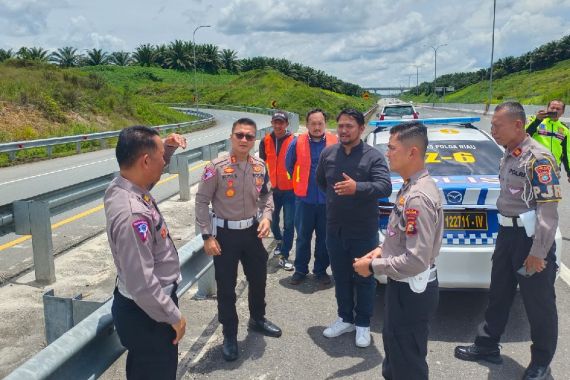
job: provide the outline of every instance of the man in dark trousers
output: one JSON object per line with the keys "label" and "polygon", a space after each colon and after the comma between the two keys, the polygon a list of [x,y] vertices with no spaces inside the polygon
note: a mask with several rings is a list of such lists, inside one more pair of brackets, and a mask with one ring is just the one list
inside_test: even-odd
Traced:
{"label": "man in dark trousers", "polygon": [[297,285],[304,281],[309,271],[309,264],[311,257],[311,243],[314,231],[315,235],[315,246],[313,270],[316,280],[321,287],[329,286],[331,281],[327,271],[330,262],[326,246],[326,195],[318,186],[316,182],[316,170],[320,155],[326,146],[335,145],[338,141],[337,136],[327,130],[326,115],[322,109],[313,109],[307,114],[306,121],[307,132],[300,135],[290,144],[286,159],[287,169],[292,178],[294,191],[296,196],[295,223],[297,234],[295,262],[294,260],[295,271],[289,282],[293,285]]}
{"label": "man in dark trousers", "polygon": [[390,215],[383,244],[362,258],[357,260],[354,265],[356,272],[363,276],[371,274],[388,276],[386,291],[384,325],[382,331],[385,353],[382,369],[383,378],[391,380],[428,379],[429,373],[427,362],[428,322],[436,311],[439,297],[437,275],[434,263],[442,243],[443,225],[442,201],[439,189],[425,167],[425,153],[428,145],[427,130],[425,126],[417,121],[397,125],[391,129],[387,152],[390,168],[404,179],[404,183],[397,195],[395,205]]}
{"label": "man in dark trousers", "polygon": [[[285,271],[293,271],[293,265],[289,260],[290,251],[292,247],[294,235],[295,205],[295,198],[292,181],[286,167],[286,156],[288,148],[294,137],[288,130],[288,114],[283,111],[276,111],[272,117],[271,124],[274,130],[260,141],[259,148],[259,157],[265,161],[272,187],[272,191],[274,204],[274,209],[272,217],[271,230],[276,241],[276,246],[274,251],[274,255],[279,256],[279,264]],[[280,225],[280,214],[282,209],[283,211],[283,231],[281,231]]]}
{"label": "man in dark trousers", "polygon": [[337,132],[339,143],[323,149],[317,168],[317,182],[320,188],[326,192],[327,219],[326,243],[329,254],[335,285],[338,318],[322,332],[325,337],[331,338],[356,330],[355,344],[359,347],[367,347],[370,343],[370,321],[373,311],[376,282],[372,274],[361,276],[353,270],[353,260],[363,256],[378,246],[378,198],[388,197],[393,192],[388,168],[384,156],[377,149],[366,144],[360,139],[365,129],[365,121],[362,113],[352,109],[345,109],[337,116]]}
{"label": "man in dark trousers", "polygon": [[518,284],[531,329],[531,360],[523,376],[523,380],[539,380],[547,378],[550,372],[550,365],[556,349],[558,334],[558,322],[554,282],[557,270],[555,236],[558,225],[558,202],[562,199],[559,178],[560,173],[554,157],[547,149],[527,135],[525,128],[525,113],[522,106],[514,101],[497,105],[492,120],[491,134],[497,143],[506,149],[499,168],[500,192],[497,204],[500,227],[492,260],[491,282],[488,306],[473,345],[455,347],[455,356],[461,360],[475,361],[482,360],[494,363],[502,363],[499,343],[506,326],[510,310]]}
{"label": "man in dark trousers", "polygon": [[178,359],[178,343],[185,334],[186,322],[179,309],[176,291],[181,277],[177,250],[171,238],[166,224],[150,191],[159,180],[166,164],[178,146],[186,147],[186,140],[180,135],[172,134],[163,142],[156,130],[141,125],[122,129],[116,147],[116,155],[121,174],[111,182],[105,194],[104,203],[107,226],[107,234],[117,273],[117,279],[112,308],[114,323],[122,345],[128,350],[126,370],[127,379],[176,379]]}
{"label": "man in dark trousers", "polygon": [[[205,167],[202,178],[197,191],[195,204],[196,222],[201,230],[206,254],[214,257],[215,278],[217,285],[218,318],[223,327],[224,342],[222,352],[225,360],[232,361],[238,358],[237,334],[238,330],[238,317],[235,304],[238,263],[241,262],[248,282],[248,300],[250,317],[248,327],[269,336],[278,337],[282,334],[281,329],[265,318],[265,297],[268,255],[261,239],[269,234],[273,205],[269,176],[263,161],[249,154],[255,142],[256,130],[256,123],[247,117],[234,121],[231,137],[231,153],[215,159]],[[212,206],[212,217],[209,212],[210,202]]]}

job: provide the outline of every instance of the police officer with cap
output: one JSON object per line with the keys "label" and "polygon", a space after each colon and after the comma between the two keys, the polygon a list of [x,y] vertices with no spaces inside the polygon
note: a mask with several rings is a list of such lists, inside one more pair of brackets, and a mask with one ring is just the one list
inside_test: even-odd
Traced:
{"label": "police officer with cap", "polygon": [[[282,334],[281,329],[265,318],[265,296],[268,254],[262,243],[262,238],[268,236],[273,208],[270,182],[266,166],[262,160],[249,154],[254,144],[256,135],[256,123],[247,117],[234,122],[231,135],[231,154],[212,160],[205,168],[197,191],[195,204],[196,222],[201,230],[206,254],[214,257],[215,277],[217,285],[218,318],[223,327],[224,342],[222,351],[225,360],[232,361],[238,358],[237,334],[238,330],[238,318],[235,305],[236,299],[235,289],[236,285],[238,264],[241,261],[248,283],[248,300],[250,316],[248,327],[269,336],[278,337]],[[213,213],[209,213],[210,202]]]}
{"label": "police officer with cap", "polygon": [[181,279],[178,254],[164,220],[150,191],[160,178],[164,167],[177,147],[186,147],[186,141],[181,135],[172,134],[162,141],[156,130],[143,126],[136,126],[122,129],[116,147],[116,156],[120,169],[120,175],[113,180],[106,191],[104,199],[108,238],[117,272],[117,280],[112,307],[112,313],[116,330],[122,344],[128,351],[126,367],[127,379],[176,379],[178,359],[178,343],[185,334],[186,322],[179,309],[176,293],[177,285]]}
{"label": "police officer with cap", "polygon": [[489,301],[484,320],[478,331],[473,345],[455,347],[455,355],[458,359],[473,361],[483,360],[494,363],[502,363],[499,343],[507,322],[510,309],[518,284],[531,329],[531,361],[522,378],[528,380],[544,379],[549,376],[551,363],[556,349],[558,334],[558,321],[554,283],[557,269],[554,240],[558,224],[557,206],[561,198],[559,179],[560,172],[553,154],[525,133],[525,113],[522,106],[515,102],[506,102],[496,107],[492,120],[491,133],[496,142],[506,148],[500,167],[500,193],[497,203],[500,227],[493,257]]}
{"label": "police officer with cap", "polygon": [[443,216],[441,195],[439,190],[425,167],[424,158],[428,142],[426,126],[418,122],[411,122],[397,125],[391,129],[386,157],[388,158],[391,171],[398,173],[405,181],[397,195],[395,205],[390,215],[383,244],[356,261],[354,265],[355,271],[363,277],[371,274],[388,276],[383,333],[385,356],[382,366],[382,375],[387,379],[400,380],[415,379],[428,379],[428,366],[426,361],[428,334],[428,321],[436,311],[439,299],[437,274],[434,263],[441,245],[443,230]]}

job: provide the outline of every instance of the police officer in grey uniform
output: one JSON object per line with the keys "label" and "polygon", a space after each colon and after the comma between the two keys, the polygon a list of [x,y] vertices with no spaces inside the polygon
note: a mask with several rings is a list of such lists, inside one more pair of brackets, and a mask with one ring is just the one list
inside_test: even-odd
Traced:
{"label": "police officer in grey uniform", "polygon": [[555,159],[547,149],[527,135],[524,128],[526,117],[522,106],[515,102],[506,102],[496,107],[492,120],[491,133],[496,142],[506,148],[500,167],[500,193],[497,203],[500,227],[493,257],[489,303],[485,315],[485,320],[480,327],[474,344],[469,346],[459,346],[455,348],[455,357],[470,361],[483,360],[501,364],[499,342],[506,325],[511,306],[518,284],[531,329],[531,361],[523,376],[525,380],[546,379],[550,372],[550,365],[556,349],[558,333],[558,323],[554,284],[557,268],[554,239],[558,224],[557,206],[561,198],[559,179],[560,172]]}
{"label": "police officer in grey uniform", "polygon": [[429,318],[436,312],[439,298],[437,274],[434,263],[441,246],[443,230],[443,216],[441,195],[439,190],[425,167],[424,159],[428,141],[426,127],[417,121],[398,125],[390,130],[390,137],[386,156],[389,161],[390,169],[403,177],[404,183],[397,195],[395,205],[390,215],[384,240],[381,246],[354,262],[354,269],[363,277],[371,274],[388,276],[383,333],[385,356],[382,367],[383,378],[395,380],[428,379],[428,366],[426,362]]}
{"label": "police officer in grey uniform", "polygon": [[166,163],[178,146],[186,147],[185,139],[181,135],[172,134],[163,142],[156,130],[142,126],[134,126],[121,130],[116,148],[116,155],[121,174],[113,180],[105,193],[104,204],[107,223],[107,234],[117,273],[117,280],[112,307],[114,323],[122,345],[128,349],[126,371],[127,379],[176,379],[178,356],[178,344],[185,332],[186,322],[179,309],[176,293],[177,285],[181,278],[177,251],[171,238],[166,224],[150,191],[159,179]]}
{"label": "police officer in grey uniform", "polygon": [[[217,285],[218,318],[223,327],[224,342],[222,351],[224,359],[228,361],[236,360],[238,356],[237,336],[238,328],[238,318],[235,305],[236,299],[235,291],[237,276],[238,262],[241,261],[248,283],[248,298],[250,317],[248,327],[269,336],[277,337],[281,336],[281,329],[265,318],[265,295],[268,253],[262,243],[262,238],[268,236],[273,208],[273,201],[268,173],[264,161],[249,154],[255,141],[256,125],[252,119],[242,118],[233,123],[231,137],[231,151],[229,155],[215,159],[205,167],[195,200],[196,222],[201,230],[205,253],[214,257],[215,276]],[[209,211],[210,202],[212,206],[212,215]]]}

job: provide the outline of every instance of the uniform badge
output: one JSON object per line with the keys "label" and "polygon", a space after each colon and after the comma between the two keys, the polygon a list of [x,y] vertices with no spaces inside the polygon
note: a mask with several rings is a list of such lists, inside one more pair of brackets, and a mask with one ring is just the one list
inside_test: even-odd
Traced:
{"label": "uniform badge", "polygon": [[518,147],[512,152],[512,156],[515,157],[519,157],[522,153],[522,149],[519,147]]}
{"label": "uniform badge", "polygon": [[261,187],[263,185],[264,179],[260,177],[256,177],[255,181],[255,185],[259,187]]}
{"label": "uniform badge", "polygon": [[216,171],[214,167],[210,166],[206,166],[204,169],[204,171],[202,177],[202,181],[207,181],[212,178],[216,175]]}
{"label": "uniform badge", "polygon": [[416,221],[414,220],[410,221],[409,221],[406,226],[406,235],[413,235],[417,234]]}
{"label": "uniform badge", "polygon": [[540,165],[535,167],[535,171],[538,175],[538,181],[543,184],[548,184],[552,181],[552,177],[551,173],[552,167],[549,165]]}
{"label": "uniform badge", "polygon": [[406,209],[405,213],[407,220],[414,219],[414,220],[419,216],[419,212],[417,209],[411,208],[407,208],[409,209]]}
{"label": "uniform badge", "polygon": [[234,164],[238,161],[237,160],[235,156],[231,156],[230,161],[233,165]]}
{"label": "uniform badge", "polygon": [[262,171],[262,166],[260,165],[254,165],[253,168],[254,172],[259,173]]}
{"label": "uniform badge", "polygon": [[227,167],[225,168],[224,169],[224,173],[229,173],[227,174],[234,173],[235,169],[231,167]]}
{"label": "uniform badge", "polygon": [[228,188],[226,191],[226,196],[231,198],[232,197],[235,195],[235,190],[232,188]]}
{"label": "uniform badge", "polygon": [[163,226],[160,232],[161,237],[165,240],[168,234],[168,232],[165,226]]}
{"label": "uniform badge", "polygon": [[143,199],[146,203],[150,203],[151,199],[150,195],[146,194],[143,195]]}
{"label": "uniform badge", "polygon": [[142,219],[134,222],[132,224],[133,227],[143,243],[147,241],[149,233],[149,225],[147,221]]}
{"label": "uniform badge", "polygon": [[234,182],[232,181],[234,180],[228,180],[227,182],[227,186],[229,187],[233,187]]}
{"label": "uniform badge", "polygon": [[558,133],[563,135],[564,133],[565,132],[563,127],[559,127],[558,129]]}
{"label": "uniform badge", "polygon": [[403,206],[405,202],[405,200],[403,196],[400,197],[398,202],[399,206]]}

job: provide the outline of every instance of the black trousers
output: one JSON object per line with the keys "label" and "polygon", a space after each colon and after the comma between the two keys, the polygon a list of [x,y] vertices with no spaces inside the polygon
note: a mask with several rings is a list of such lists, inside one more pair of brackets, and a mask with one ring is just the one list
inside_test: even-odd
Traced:
{"label": "black trousers", "polygon": [[[171,343],[177,335],[170,324],[157,322],[149,317],[133,300],[125,297],[115,288],[112,309],[114,323],[122,345],[128,350],[126,368],[127,379],[133,380],[176,379],[178,359],[178,346]],[[176,305],[179,305],[175,287],[171,296]]]}
{"label": "black trousers", "polygon": [[492,258],[493,262],[488,306],[485,314],[484,335],[481,331],[474,343],[484,346],[496,346],[499,342],[507,323],[511,306],[516,293],[517,283],[520,287],[520,292],[530,325],[532,342],[531,349],[531,362],[537,365],[546,366],[550,364],[556,350],[558,333],[558,321],[554,283],[557,269],[554,243],[546,256],[547,264],[544,270],[529,277],[525,277],[517,273],[530,251],[533,242],[533,238],[528,238],[523,227],[500,227],[495,250]]}
{"label": "black trousers", "polygon": [[223,335],[236,335],[238,330],[238,317],[235,304],[236,300],[235,286],[236,288],[238,263],[241,261],[248,284],[248,305],[251,318],[258,320],[265,317],[265,295],[268,254],[261,240],[257,236],[257,223],[245,230],[234,230],[223,228],[218,228],[216,238],[221,248],[221,255],[214,256],[215,276],[217,285],[218,319],[223,326]]}
{"label": "black trousers", "polygon": [[428,379],[429,373],[426,360],[429,329],[428,322],[436,312],[439,300],[439,291],[437,279],[427,284],[426,290],[422,293],[416,293],[411,290],[408,283],[400,282],[389,279],[386,288],[383,334],[383,340],[385,356],[382,366],[382,374],[385,379],[392,380],[413,380]]}

